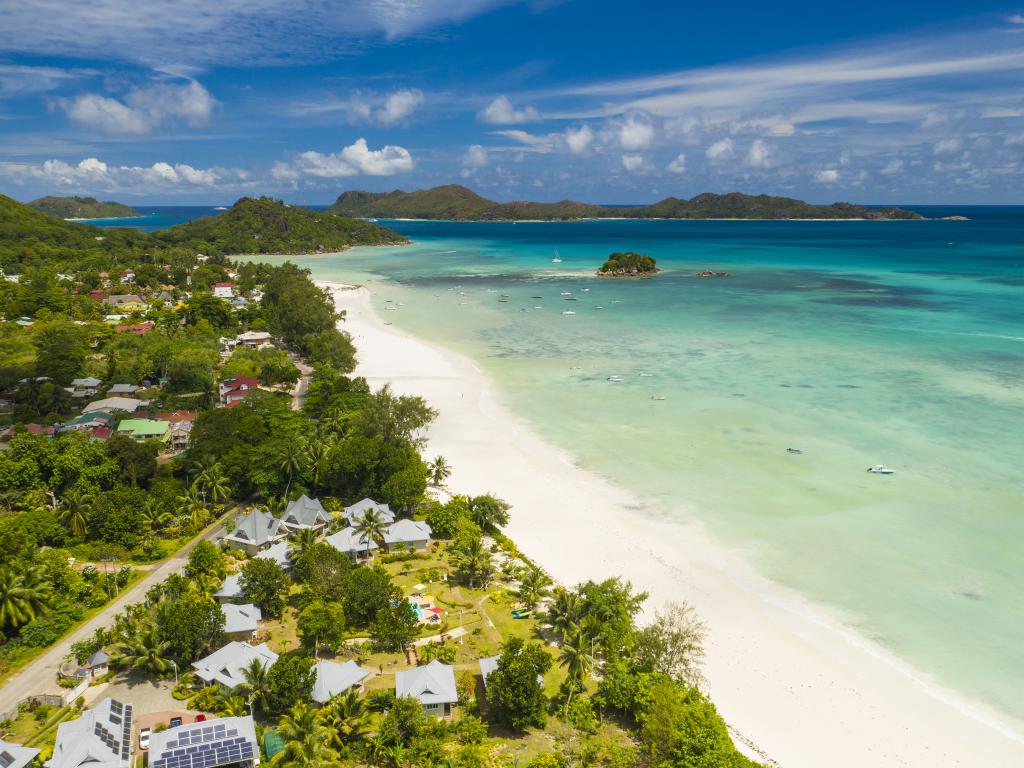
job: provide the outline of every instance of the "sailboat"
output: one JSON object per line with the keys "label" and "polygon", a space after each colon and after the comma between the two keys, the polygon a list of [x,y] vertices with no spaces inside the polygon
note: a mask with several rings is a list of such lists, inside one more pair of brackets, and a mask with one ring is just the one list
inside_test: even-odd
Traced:
{"label": "sailboat", "polygon": [[562,263],[562,259],[561,259],[558,251],[556,248],[555,255],[551,260],[551,262],[556,264],[558,263]]}

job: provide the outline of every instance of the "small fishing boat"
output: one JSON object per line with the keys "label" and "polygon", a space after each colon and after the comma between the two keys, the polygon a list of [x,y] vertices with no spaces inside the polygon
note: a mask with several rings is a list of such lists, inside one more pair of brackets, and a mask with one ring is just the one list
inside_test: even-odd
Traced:
{"label": "small fishing boat", "polygon": [[577,297],[569,296],[565,297],[566,302],[567,301],[576,301],[578,300]]}
{"label": "small fishing boat", "polygon": [[787,448],[786,451],[791,454],[801,454],[804,452],[800,449],[796,448]]}
{"label": "small fishing boat", "polygon": [[622,377],[618,375],[612,375],[606,378],[608,382],[618,383],[623,381]]}
{"label": "small fishing boat", "polygon": [[641,377],[652,377],[652,373],[642,372],[638,374]]}
{"label": "small fishing boat", "polygon": [[571,292],[567,291],[561,291],[560,294],[562,296],[568,296],[572,295]]}
{"label": "small fishing boat", "polygon": [[532,296],[529,298],[537,300],[538,299],[543,299],[543,296],[537,295],[533,296]]}
{"label": "small fishing boat", "polygon": [[511,297],[507,294],[502,294],[499,298],[499,302],[507,303]]}
{"label": "small fishing boat", "polygon": [[219,207],[215,207],[214,210],[221,211],[229,210],[227,208],[222,206],[217,206]]}
{"label": "small fishing boat", "polygon": [[603,310],[605,308],[601,305],[595,305],[595,309]]}
{"label": "small fishing boat", "polygon": [[561,263],[562,261],[558,252],[556,248],[555,255],[551,260],[551,262],[557,264],[557,263]]}
{"label": "small fishing boat", "polygon": [[890,475],[895,473],[895,470],[884,465],[879,464],[868,468],[866,472],[878,474]]}
{"label": "small fishing boat", "polygon": [[565,315],[574,315],[577,313],[573,311],[564,311],[560,314]]}
{"label": "small fishing boat", "polygon": [[666,397],[658,395],[653,395],[652,394],[651,399],[657,401],[664,401]]}

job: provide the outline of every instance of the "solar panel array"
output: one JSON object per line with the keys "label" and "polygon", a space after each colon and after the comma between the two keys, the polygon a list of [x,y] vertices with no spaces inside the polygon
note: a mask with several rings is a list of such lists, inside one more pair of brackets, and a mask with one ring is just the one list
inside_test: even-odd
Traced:
{"label": "solar panel array", "polygon": [[120,733],[114,733],[101,722],[96,721],[94,725],[94,734],[116,755],[120,755],[121,759],[126,760],[130,757],[133,708],[131,704],[124,704],[111,699],[109,721],[120,729]]}
{"label": "solar panel array", "polygon": [[182,731],[175,738],[168,741],[160,758],[153,761],[152,768],[212,768],[255,758],[253,742],[245,736],[239,736],[237,729],[229,728],[222,724],[211,724]]}
{"label": "solar panel array", "polygon": [[10,753],[5,750],[0,751],[0,768],[6,768],[14,763],[14,757]]}

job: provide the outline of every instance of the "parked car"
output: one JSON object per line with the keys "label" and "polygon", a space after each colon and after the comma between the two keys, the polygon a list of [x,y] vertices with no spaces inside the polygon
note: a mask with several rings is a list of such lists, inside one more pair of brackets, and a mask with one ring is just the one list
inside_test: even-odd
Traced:
{"label": "parked car", "polygon": [[182,717],[171,717],[169,723],[169,727],[173,728],[182,725]]}
{"label": "parked car", "polygon": [[139,733],[139,748],[142,750],[147,750],[149,746],[151,732],[151,728],[142,728]]}
{"label": "parked car", "polygon": [[201,713],[196,716],[195,721],[196,722],[205,722],[207,718],[205,714]]}

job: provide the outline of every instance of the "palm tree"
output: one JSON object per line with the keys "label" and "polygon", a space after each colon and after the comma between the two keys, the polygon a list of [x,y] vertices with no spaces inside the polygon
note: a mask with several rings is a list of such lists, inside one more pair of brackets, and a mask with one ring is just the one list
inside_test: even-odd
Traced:
{"label": "palm tree", "polygon": [[351,687],[347,692],[336,697],[321,712],[326,737],[331,747],[341,753],[351,745],[362,740],[369,732],[371,716],[364,699]]}
{"label": "palm tree", "polygon": [[216,506],[222,503],[229,497],[231,489],[230,484],[219,463],[215,463],[204,468],[196,477],[193,483],[201,493],[204,500],[208,497],[211,504]]}
{"label": "palm tree", "polygon": [[288,479],[284,495],[286,498],[289,494],[291,485],[295,475],[301,473],[305,458],[303,444],[296,441],[290,441],[283,447],[279,457],[278,465],[279,469],[287,475]]}
{"label": "palm tree", "polygon": [[83,537],[87,531],[88,518],[94,509],[95,499],[91,494],[81,492],[75,489],[71,489],[64,494],[63,501],[63,506],[59,508],[58,514],[60,522],[76,537]]}
{"label": "palm tree", "polygon": [[218,693],[217,707],[219,714],[225,717],[230,717],[243,716],[248,714],[248,706],[244,697],[237,695],[232,695],[231,691],[222,688]]}
{"label": "palm tree", "polygon": [[439,455],[429,465],[429,471],[433,485],[437,487],[443,487],[444,482],[451,476],[451,469],[447,461],[444,457]]}
{"label": "palm tree", "polygon": [[268,708],[269,698],[271,691],[268,673],[270,669],[257,659],[253,659],[242,671],[245,682],[236,687],[238,691],[245,694],[250,704],[259,704],[261,711],[266,712]]}
{"label": "palm tree", "polygon": [[279,518],[282,516],[287,507],[288,503],[287,499],[282,496],[278,497],[268,497],[264,506],[274,517]]}
{"label": "palm tree", "polygon": [[0,573],[0,628],[15,628],[27,623],[41,614],[45,608],[52,594],[52,586],[42,579],[41,572],[37,569],[30,569],[20,574],[9,568],[4,568]]}
{"label": "palm tree", "polygon": [[452,560],[458,570],[468,577],[470,587],[474,589],[479,581],[480,586],[486,586],[493,571],[493,561],[491,553],[487,547],[482,536],[476,536],[463,543],[452,552]]}
{"label": "palm tree", "polygon": [[594,661],[591,649],[591,641],[582,631],[576,630],[565,637],[559,654],[559,665],[565,668],[567,673],[567,682],[570,686],[566,704],[566,712],[574,691],[578,688],[582,688],[584,679],[592,673]]}
{"label": "palm tree", "polygon": [[142,517],[145,524],[150,530],[154,531],[158,530],[164,526],[170,521],[171,517],[170,513],[160,507],[157,501],[152,497],[147,497],[144,502],[142,510]]}
{"label": "palm tree", "polygon": [[306,446],[304,458],[311,471],[311,478],[314,494],[317,492],[325,470],[336,445],[336,439],[332,434],[310,441]]}
{"label": "palm tree", "polygon": [[155,623],[142,630],[134,633],[121,642],[114,645],[112,661],[118,665],[124,664],[134,670],[141,670],[161,677],[172,669],[172,661],[165,656],[170,646],[170,641],[161,639]]}
{"label": "palm tree", "polygon": [[200,492],[199,481],[197,478],[192,484],[186,492],[178,497],[177,500],[180,506],[179,510],[192,524],[196,528],[201,528],[205,522],[208,513],[206,507],[205,501]]}
{"label": "palm tree", "polygon": [[306,766],[310,768],[326,768],[337,764],[338,753],[329,746],[317,711],[308,704],[297,703],[281,720],[278,726],[278,733],[285,742],[284,749],[271,760],[270,766],[286,765],[290,767]]}
{"label": "palm tree", "polygon": [[555,599],[548,608],[543,620],[543,624],[552,630],[561,641],[576,628],[582,617],[582,603],[578,594],[560,587],[555,590]]}
{"label": "palm tree", "polygon": [[312,528],[304,528],[292,533],[289,538],[291,546],[289,553],[293,560],[298,556],[317,543],[317,534]]}
{"label": "palm tree", "polygon": [[551,579],[540,569],[535,566],[530,566],[520,580],[517,596],[528,608],[533,609],[541,598],[550,595]]}
{"label": "palm tree", "polygon": [[354,527],[355,532],[360,538],[366,542],[366,556],[369,557],[371,544],[377,539],[381,539],[386,525],[379,510],[377,509],[368,509],[358,521]]}

